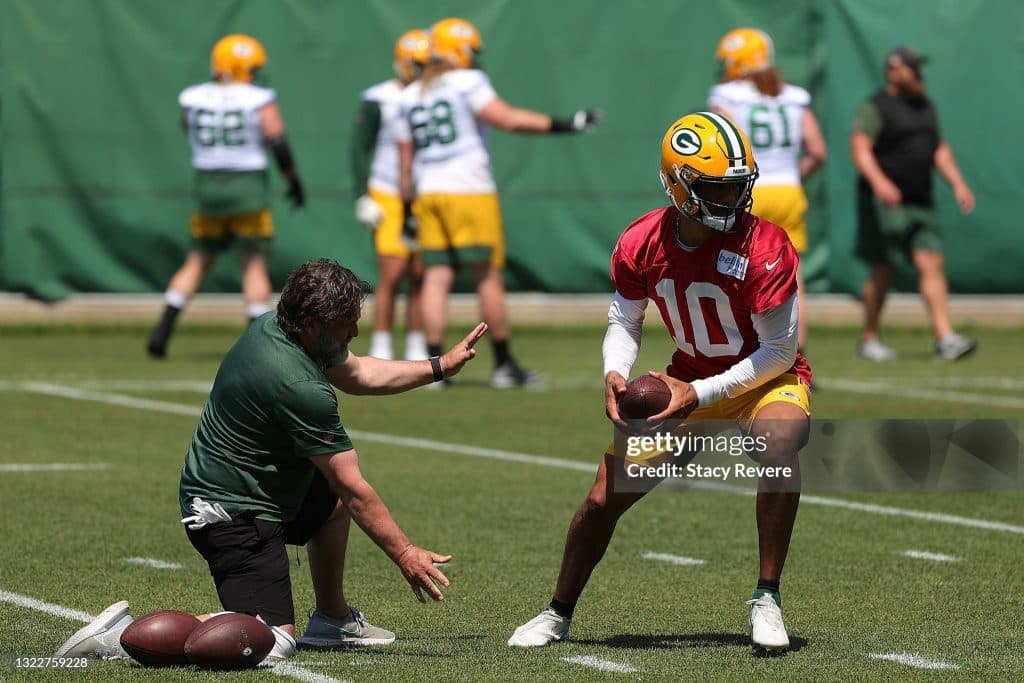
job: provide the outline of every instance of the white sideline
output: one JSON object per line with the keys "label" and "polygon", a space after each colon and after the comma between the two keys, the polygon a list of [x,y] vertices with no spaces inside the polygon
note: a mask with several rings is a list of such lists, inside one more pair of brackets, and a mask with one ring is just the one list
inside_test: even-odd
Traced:
{"label": "white sideline", "polygon": [[960,669],[959,665],[938,661],[929,660],[913,653],[870,653],[869,657],[873,659],[888,661],[916,668],[935,670],[951,670]]}
{"label": "white sideline", "polygon": [[699,565],[706,564],[705,560],[670,554],[647,551],[641,554],[644,559],[662,561],[677,565]]}
{"label": "white sideline", "polygon": [[140,557],[130,557],[124,559],[124,562],[146,566],[156,569],[165,570],[175,570],[182,569],[184,565],[164,561],[152,558]]}
{"label": "white sideline", "polygon": [[29,472],[52,471],[78,471],[99,470],[108,469],[109,465],[105,463],[5,463],[0,465],[0,472]]}
{"label": "white sideline", "polygon": [[591,656],[587,656],[577,655],[578,656],[564,657],[560,660],[569,663],[593,668],[603,672],[628,673],[635,673],[640,670],[628,664],[619,663]]}
{"label": "white sideline", "polygon": [[940,562],[956,562],[961,561],[962,558],[944,554],[926,551],[906,550],[899,554],[903,556],[915,559],[922,559]]}
{"label": "white sideline", "polygon": [[[6,602],[30,609],[73,620],[88,623],[94,619],[95,615],[39,600],[19,594],[0,590],[0,602]],[[282,663],[269,664],[269,668],[277,675],[293,677],[306,683],[351,683],[351,681],[337,679],[311,671],[292,664]]]}
{"label": "white sideline", "polygon": [[[454,453],[497,460],[524,463],[591,473],[596,472],[596,464],[553,457],[528,454],[415,438],[394,436],[387,434],[350,430],[349,435],[358,439],[445,453]],[[1024,526],[947,514],[886,506],[814,495],[801,495],[802,504],[819,505],[884,515],[906,517],[920,520],[1024,535]],[[70,387],[48,383],[27,382],[18,385],[22,390],[73,399],[92,401],[138,409],[159,411],[182,415],[199,416],[201,408],[179,403],[141,399],[126,395],[85,391]],[[708,482],[698,488],[753,495],[755,491]]]}

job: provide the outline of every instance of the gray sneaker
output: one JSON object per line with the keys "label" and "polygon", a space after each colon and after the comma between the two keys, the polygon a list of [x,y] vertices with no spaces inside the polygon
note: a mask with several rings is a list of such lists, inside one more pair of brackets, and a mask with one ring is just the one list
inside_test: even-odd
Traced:
{"label": "gray sneaker", "polygon": [[936,343],[935,348],[935,352],[936,356],[944,360],[953,361],[963,358],[971,354],[977,348],[977,341],[960,335],[954,332],[950,332],[943,339]]}
{"label": "gray sneaker", "polygon": [[314,610],[309,613],[310,619],[305,632],[297,642],[301,646],[324,648],[348,645],[388,645],[395,641],[395,634],[385,629],[370,624],[358,609],[350,605],[349,612],[344,619],[335,619]]}
{"label": "gray sneaker", "polygon": [[127,654],[120,644],[120,637],[122,633],[133,620],[129,613],[129,602],[121,601],[109,606],[92,621],[74,634],[55,653],[54,657],[84,657],[102,659],[116,659],[129,658]]}
{"label": "gray sneaker", "polygon": [[896,351],[883,343],[876,337],[859,343],[858,354],[861,358],[875,362],[887,362],[899,359]]}
{"label": "gray sneaker", "polygon": [[532,388],[541,387],[544,383],[544,375],[540,371],[523,369],[514,361],[507,361],[493,370],[491,381],[491,387],[499,389],[505,389],[517,387]]}

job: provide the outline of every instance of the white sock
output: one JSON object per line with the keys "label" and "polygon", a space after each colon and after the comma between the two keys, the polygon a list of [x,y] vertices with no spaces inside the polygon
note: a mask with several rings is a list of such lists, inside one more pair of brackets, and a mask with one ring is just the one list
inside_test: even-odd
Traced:
{"label": "white sock", "polygon": [[268,653],[267,658],[284,659],[292,657],[296,651],[296,642],[294,638],[277,626],[270,627],[275,637],[275,643],[271,651]]}
{"label": "white sock", "polygon": [[165,293],[165,300],[166,304],[174,308],[180,309],[184,308],[188,301],[188,297],[173,290],[169,289]]}
{"label": "white sock", "polygon": [[253,320],[263,315],[271,310],[267,302],[257,302],[255,303],[248,303],[245,307],[245,313],[249,319]]}
{"label": "white sock", "polygon": [[375,330],[372,334],[369,355],[380,359],[389,360],[393,359],[392,340],[392,334],[388,331]]}
{"label": "white sock", "polygon": [[425,333],[419,330],[415,330],[406,332],[405,345],[405,352],[404,356],[406,360],[425,360],[429,357],[427,349]]}

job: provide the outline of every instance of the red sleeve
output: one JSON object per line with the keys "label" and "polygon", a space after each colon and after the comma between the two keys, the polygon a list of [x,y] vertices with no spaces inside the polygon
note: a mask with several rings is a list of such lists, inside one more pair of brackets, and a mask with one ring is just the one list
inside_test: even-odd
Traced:
{"label": "red sleeve", "polygon": [[627,300],[639,300],[648,299],[646,279],[631,258],[623,244],[624,240],[620,239],[612,253],[611,260],[611,278],[618,293]]}
{"label": "red sleeve", "polygon": [[797,292],[797,270],[799,263],[799,258],[791,242],[787,239],[782,245],[759,255],[751,261],[745,281],[746,285],[744,295],[746,304],[754,314],[762,313],[784,303]]}

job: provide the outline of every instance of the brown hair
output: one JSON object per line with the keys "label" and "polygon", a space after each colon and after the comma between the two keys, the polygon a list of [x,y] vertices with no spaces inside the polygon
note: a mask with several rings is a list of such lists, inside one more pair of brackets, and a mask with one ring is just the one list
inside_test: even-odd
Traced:
{"label": "brown hair", "polygon": [[419,85],[421,97],[425,95],[432,83],[445,73],[456,68],[444,59],[432,57],[430,61],[425,65],[417,81]]}
{"label": "brown hair", "polygon": [[296,339],[304,330],[306,317],[327,325],[339,320],[356,321],[359,317],[363,301],[369,289],[369,284],[359,279],[352,271],[333,260],[323,258],[303,263],[290,274],[284,286],[277,307],[278,326],[290,337]]}
{"label": "brown hair", "polygon": [[747,77],[755,86],[760,93],[768,96],[775,97],[781,93],[784,82],[778,70],[773,66],[768,68],[751,74]]}

